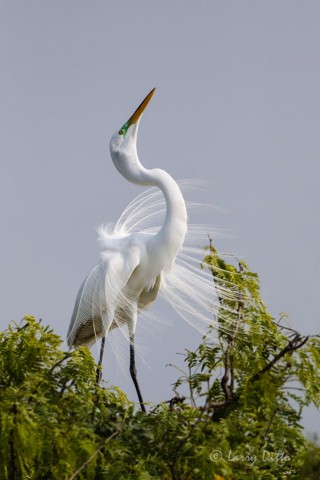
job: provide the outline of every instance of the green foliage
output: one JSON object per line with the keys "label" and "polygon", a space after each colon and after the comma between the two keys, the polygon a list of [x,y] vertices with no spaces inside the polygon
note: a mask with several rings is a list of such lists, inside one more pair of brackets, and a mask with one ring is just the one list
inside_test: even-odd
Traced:
{"label": "green foliage", "polygon": [[[69,478],[79,465],[85,462],[97,448],[97,444],[117,430],[127,415],[128,403],[124,395],[110,390],[95,388],[95,364],[89,351],[85,347],[73,352],[62,352],[59,347],[62,341],[48,327],[44,328],[31,317],[26,317],[21,325],[11,324],[5,332],[1,333],[0,352],[0,400],[1,406],[0,427],[1,437],[0,460],[0,479],[46,479],[51,478],[58,479]],[[95,459],[87,467],[85,479],[95,478]]]}
{"label": "green foliage", "polygon": [[320,464],[320,450],[319,446],[311,445],[306,451],[304,455],[303,462],[303,466],[300,471],[300,478],[306,480],[319,480]]}
{"label": "green foliage", "polygon": [[[300,423],[302,409],[312,402],[319,407],[320,383],[319,377],[320,353],[319,337],[305,338],[283,325],[284,316],[276,324],[267,311],[260,297],[258,276],[250,271],[243,262],[225,262],[211,245],[201,267],[210,269],[220,293],[219,332],[214,342],[208,335],[195,352],[186,352],[186,372],[174,385],[175,396],[171,402],[152,407],[147,415],[138,411],[120,390],[96,386],[96,366],[89,351],[85,348],[67,352],[61,350],[61,339],[48,328],[41,325],[32,317],[26,317],[19,325],[12,323],[0,336],[0,478],[4,480],[85,479],[176,480],[309,479],[319,478],[320,466],[319,449],[304,437]],[[186,384],[190,393],[187,401],[178,396],[181,384]]]}

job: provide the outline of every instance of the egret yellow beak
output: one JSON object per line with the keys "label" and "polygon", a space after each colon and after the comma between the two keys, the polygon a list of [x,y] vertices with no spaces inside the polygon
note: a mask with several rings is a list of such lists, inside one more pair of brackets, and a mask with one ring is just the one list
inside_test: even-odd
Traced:
{"label": "egret yellow beak", "polygon": [[151,90],[151,91],[145,98],[138,107],[133,114],[128,120],[129,126],[133,124],[137,123],[137,122],[146,108],[152,97],[155,91],[155,88]]}
{"label": "egret yellow beak", "polygon": [[129,119],[121,128],[119,132],[119,135],[121,135],[125,136],[127,131],[130,126],[137,123],[141,116],[151,99],[155,91],[155,88],[151,90],[151,91],[145,98]]}

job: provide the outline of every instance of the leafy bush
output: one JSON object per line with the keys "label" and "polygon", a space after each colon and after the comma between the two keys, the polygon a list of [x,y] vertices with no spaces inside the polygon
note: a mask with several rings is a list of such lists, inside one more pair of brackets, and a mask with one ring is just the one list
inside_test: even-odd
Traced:
{"label": "leafy bush", "polygon": [[[220,328],[215,341],[208,335],[195,352],[186,352],[186,371],[174,386],[175,395],[170,403],[151,406],[147,414],[140,412],[119,389],[96,386],[96,366],[89,351],[85,347],[68,353],[61,350],[61,339],[48,328],[43,326],[32,317],[27,317],[19,324],[12,323],[0,336],[0,478],[6,480],[31,479],[129,479],[135,480],[160,479],[188,480],[221,479],[319,479],[320,465],[320,450],[304,437],[300,421],[303,408],[312,402],[318,407],[320,402],[320,343],[318,337],[304,337],[283,325],[283,317],[276,323],[268,314],[260,296],[258,277],[242,262],[225,262],[211,244],[201,267],[211,269],[217,289],[231,291],[230,297],[221,297]],[[188,400],[178,394],[181,384],[187,384],[190,394]]]}

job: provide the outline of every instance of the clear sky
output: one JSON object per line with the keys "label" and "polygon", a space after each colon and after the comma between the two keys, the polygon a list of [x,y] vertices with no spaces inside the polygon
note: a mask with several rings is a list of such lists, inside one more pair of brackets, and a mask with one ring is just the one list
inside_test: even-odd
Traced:
{"label": "clear sky", "polygon": [[[290,325],[305,334],[319,332],[319,249],[320,63],[320,5],[318,1],[277,0],[259,1],[130,1],[62,0],[17,1],[1,0],[0,8],[1,94],[0,98],[1,160],[0,195],[1,217],[1,327],[5,328],[11,319],[19,320],[25,313],[40,317],[65,338],[78,287],[99,258],[95,227],[103,222],[116,220],[126,206],[142,189],[125,181],[115,169],[110,159],[108,143],[112,133],[121,126],[152,87],[158,88],[141,123],[139,139],[139,155],[146,167],[161,167],[177,178],[197,178],[211,180],[208,193],[201,192],[201,199],[227,209],[225,214],[214,213],[207,221],[228,231],[233,237],[219,240],[219,249],[241,255],[260,276],[264,298],[271,312],[276,316],[285,311],[290,316]],[[138,326],[139,341],[143,346],[138,370],[145,399],[155,401],[171,398],[170,384],[178,374],[165,364],[183,362],[174,353],[198,344],[200,337],[161,306],[160,315],[174,326],[164,326],[154,334],[152,324]],[[135,400],[135,395],[129,376],[120,372],[112,357],[106,357],[105,377],[118,384]],[[320,430],[320,415],[312,409],[304,417],[307,431]]]}

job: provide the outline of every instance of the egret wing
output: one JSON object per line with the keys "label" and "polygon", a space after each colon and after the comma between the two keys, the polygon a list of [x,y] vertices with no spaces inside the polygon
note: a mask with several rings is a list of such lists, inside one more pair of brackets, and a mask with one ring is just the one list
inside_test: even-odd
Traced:
{"label": "egret wing", "polygon": [[103,282],[103,272],[100,265],[98,263],[92,270],[83,282],[78,292],[68,331],[67,338],[68,344],[69,346],[78,345],[89,345],[95,341],[101,334],[102,328],[102,318]]}
{"label": "egret wing", "polygon": [[102,252],[100,262],[93,269],[83,282],[80,288],[77,296],[73,313],[71,319],[67,337],[68,345],[71,346],[83,345],[90,346],[102,335],[106,335],[111,326],[114,321],[118,321],[114,316],[116,310],[125,310],[127,299],[123,296],[123,291],[132,273],[139,263],[140,259],[138,248],[127,249],[124,253],[114,251],[108,252]]}

